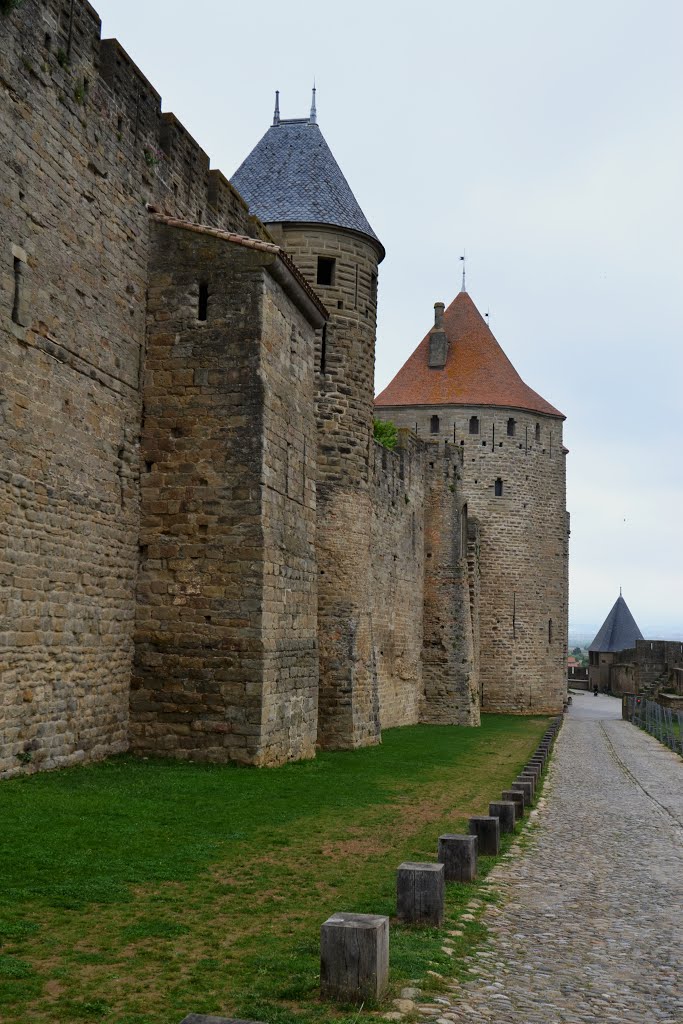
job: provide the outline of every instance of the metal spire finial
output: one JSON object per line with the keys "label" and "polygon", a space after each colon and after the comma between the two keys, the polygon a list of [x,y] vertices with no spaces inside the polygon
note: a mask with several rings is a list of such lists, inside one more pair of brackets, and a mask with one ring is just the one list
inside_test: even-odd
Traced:
{"label": "metal spire finial", "polygon": [[276,126],[280,124],[280,119],[279,96],[279,90],[276,90],[275,95],[275,104],[273,120],[273,126]]}
{"label": "metal spire finial", "polygon": [[312,102],[311,106],[309,119],[309,123],[313,124],[317,124],[316,96],[316,92],[315,77],[314,79],[312,91]]}
{"label": "metal spire finial", "polygon": [[466,268],[465,270],[466,253],[463,249],[463,254],[459,260],[463,262],[462,275],[462,279],[461,292],[466,292]]}

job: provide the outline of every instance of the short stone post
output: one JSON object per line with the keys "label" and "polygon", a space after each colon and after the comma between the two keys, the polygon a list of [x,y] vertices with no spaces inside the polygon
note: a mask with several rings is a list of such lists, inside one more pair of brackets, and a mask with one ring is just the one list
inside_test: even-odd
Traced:
{"label": "short stone post", "polygon": [[503,801],[510,801],[515,804],[516,816],[517,820],[523,819],[524,815],[524,797],[522,792],[513,790],[507,790],[502,792],[501,796]]}
{"label": "short stone post", "polygon": [[212,1015],[207,1015],[191,1013],[182,1020],[179,1024],[261,1024],[261,1022],[240,1020],[240,1019],[219,1017]]}
{"label": "short stone post", "polygon": [[443,863],[403,862],[397,870],[397,917],[406,923],[436,927],[440,927],[444,924],[445,871]]}
{"label": "short stone post", "polygon": [[491,802],[489,805],[489,815],[498,818],[501,833],[510,833],[514,832],[516,816],[516,806],[514,802]]}
{"label": "short stone post", "polygon": [[525,806],[529,806],[532,801],[532,792],[531,783],[528,781],[520,781],[516,780],[511,787],[512,790],[521,792],[524,797],[524,802]]}
{"label": "short stone post", "polygon": [[443,864],[446,881],[461,882],[470,882],[476,880],[477,868],[477,854],[478,848],[477,837],[473,835],[445,834],[438,839],[438,861]]}
{"label": "short stone post", "polygon": [[500,846],[500,825],[498,817],[486,816],[474,816],[469,819],[469,825],[470,833],[476,836],[478,841],[478,849],[481,854],[486,855],[498,855]]}
{"label": "short stone post", "polygon": [[385,992],[388,983],[389,965],[389,918],[385,916],[341,912],[331,916],[321,927],[321,965],[320,984],[321,996],[325,999],[346,1002],[359,1002],[365,1000],[379,1000]]}

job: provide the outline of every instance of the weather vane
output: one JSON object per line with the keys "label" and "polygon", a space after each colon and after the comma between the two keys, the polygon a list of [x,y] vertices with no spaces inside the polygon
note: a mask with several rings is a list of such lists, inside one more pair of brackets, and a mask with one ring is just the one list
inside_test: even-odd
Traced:
{"label": "weather vane", "polygon": [[463,263],[462,272],[462,282],[461,291],[466,293],[466,252],[467,251],[463,250],[463,255],[458,259]]}

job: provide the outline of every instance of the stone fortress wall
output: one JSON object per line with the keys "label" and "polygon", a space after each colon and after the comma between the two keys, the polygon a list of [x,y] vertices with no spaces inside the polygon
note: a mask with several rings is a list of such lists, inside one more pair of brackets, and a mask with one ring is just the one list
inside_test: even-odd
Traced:
{"label": "stone fortress wall", "polygon": [[[100,40],[100,18],[85,1],[27,0],[16,11],[0,17],[0,143],[3,171],[0,184],[4,253],[0,278],[0,444],[0,771],[56,766],[107,755],[129,746],[129,702],[140,551],[140,443],[145,365],[146,295],[151,247],[148,204],[180,218],[262,238],[268,236],[224,176],[210,169],[208,158],[173,115],[162,114],[160,97],[115,40]],[[314,336],[302,341],[308,371]]]}
{"label": "stone fortress wall", "polygon": [[[127,749],[186,758],[272,764],[313,755],[316,747],[351,747],[380,741],[381,728],[419,722],[479,723],[479,621],[490,621],[478,558],[485,555],[484,530],[466,512],[467,454],[447,436],[419,439],[403,432],[396,452],[382,450],[371,440],[378,250],[368,239],[347,231],[299,225],[265,228],[173,115],[161,113],[160,97],[115,40],[101,40],[99,17],[85,0],[28,0],[0,21],[0,202],[3,249],[0,298],[0,776],[86,761]],[[334,255],[335,282],[317,286],[316,257]]]}
{"label": "stone fortress wall", "polygon": [[[565,451],[562,441],[562,420],[513,408],[469,407],[382,407],[377,414],[417,433],[420,438],[439,438],[462,450],[462,491],[468,514],[479,526],[481,588],[479,633],[487,639],[482,646],[479,677],[481,710],[513,713],[539,711],[554,713],[561,709],[566,690],[568,547],[568,524],[565,509]],[[477,433],[470,433],[470,419],[477,419]]]}

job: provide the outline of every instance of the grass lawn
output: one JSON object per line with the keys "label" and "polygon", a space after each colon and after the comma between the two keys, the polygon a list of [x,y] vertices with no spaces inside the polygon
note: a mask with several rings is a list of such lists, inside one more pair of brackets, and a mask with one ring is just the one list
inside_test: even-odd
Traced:
{"label": "grass lawn", "polygon": [[[177,1024],[190,1011],[262,1020],[272,1024],[369,1021],[367,1013],[321,1003],[318,998],[319,926],[333,911],[395,913],[395,869],[402,860],[435,860],[438,834],[465,830],[468,815],[487,812],[490,799],[499,799],[544,733],[548,719],[485,715],[480,729],[422,726],[385,731],[382,746],[357,751],[320,754],[315,760],[270,770],[118,757],[104,763],[0,782],[0,1020],[5,1024],[105,1021],[109,1024]],[[429,970],[451,976],[458,974],[458,955],[484,936],[477,921],[457,923],[471,897],[489,898],[487,886],[447,886],[447,928],[461,930],[452,959],[442,951],[444,933],[391,926],[391,994],[410,981],[420,982]],[[490,858],[479,858],[482,875],[491,867]]]}

